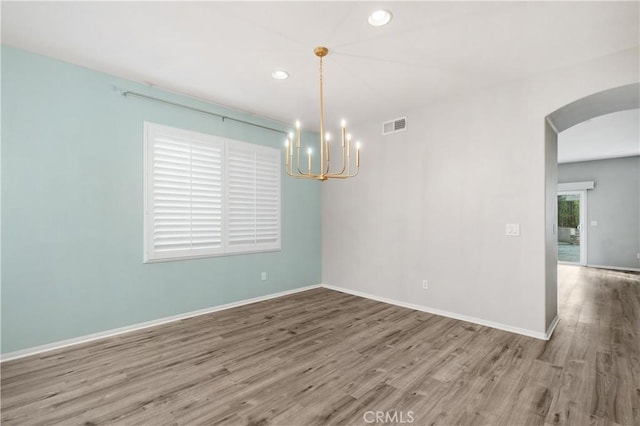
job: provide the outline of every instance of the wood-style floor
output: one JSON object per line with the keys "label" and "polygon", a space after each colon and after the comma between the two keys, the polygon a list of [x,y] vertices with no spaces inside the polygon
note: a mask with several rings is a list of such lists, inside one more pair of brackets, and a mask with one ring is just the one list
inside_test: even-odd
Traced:
{"label": "wood-style floor", "polygon": [[464,322],[419,312],[324,289],[313,290],[9,362],[1,364],[2,425],[48,424],[83,425],[104,424],[139,425],[232,425],[383,424],[450,425],[640,425],[640,275],[564,266],[560,268],[559,308],[561,320],[552,339],[547,342]]}

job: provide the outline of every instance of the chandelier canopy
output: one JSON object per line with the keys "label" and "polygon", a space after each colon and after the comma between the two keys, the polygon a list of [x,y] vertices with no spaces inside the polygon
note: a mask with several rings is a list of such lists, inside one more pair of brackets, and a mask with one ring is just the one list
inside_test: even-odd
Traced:
{"label": "chandelier canopy", "polygon": [[[319,58],[320,70],[319,74],[320,90],[320,123],[319,146],[319,165],[314,165],[312,148],[308,148],[306,172],[300,163],[301,137],[301,126],[299,121],[296,122],[295,141],[292,131],[285,143],[285,168],[288,175],[296,178],[309,179],[324,181],[328,179],[344,179],[353,177],[358,174],[360,165],[360,142],[356,142],[355,161],[352,161],[351,151],[352,137],[347,131],[345,119],[341,123],[341,152],[337,161],[339,165],[337,169],[332,171],[330,162],[331,158],[331,146],[332,138],[329,132],[325,133],[324,118],[323,73],[323,57],[327,55],[329,51],[326,47],[316,47],[313,52]],[[296,151],[296,159],[294,167],[294,143]],[[352,162],[355,166],[355,170],[351,172]]]}

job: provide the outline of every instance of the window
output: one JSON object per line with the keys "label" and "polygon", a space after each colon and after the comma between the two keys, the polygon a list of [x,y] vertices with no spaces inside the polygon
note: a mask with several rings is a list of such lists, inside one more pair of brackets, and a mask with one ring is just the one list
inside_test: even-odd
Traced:
{"label": "window", "polygon": [[144,260],[147,262],[274,250],[280,250],[280,154],[277,149],[241,142],[151,123],[145,123],[145,173]]}

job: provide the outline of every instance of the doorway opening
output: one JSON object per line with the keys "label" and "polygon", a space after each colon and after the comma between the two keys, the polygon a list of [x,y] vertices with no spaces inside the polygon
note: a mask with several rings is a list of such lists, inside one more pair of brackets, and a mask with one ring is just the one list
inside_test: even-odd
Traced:
{"label": "doorway opening", "polygon": [[[547,116],[545,122],[545,289],[545,325],[550,336],[557,321],[557,291],[558,249],[557,221],[558,217],[558,133],[584,121],[603,115],[615,112],[640,108],[640,82],[626,85],[605,90],[577,100],[558,109]],[[581,243],[586,247],[583,234]]]}
{"label": "doorway opening", "polygon": [[557,210],[558,214],[557,223],[557,234],[558,262],[562,263],[583,265],[587,265],[587,227],[585,226],[586,216],[586,191],[564,191],[558,193],[558,203]]}

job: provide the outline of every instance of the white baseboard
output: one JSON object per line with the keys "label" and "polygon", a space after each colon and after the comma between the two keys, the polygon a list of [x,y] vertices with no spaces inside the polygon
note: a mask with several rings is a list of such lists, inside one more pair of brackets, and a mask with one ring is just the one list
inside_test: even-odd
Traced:
{"label": "white baseboard", "polygon": [[608,269],[622,271],[629,271],[640,272],[640,268],[624,267],[609,266],[603,265],[598,265],[588,264],[587,266],[589,267],[601,269]]}
{"label": "white baseboard", "polygon": [[180,320],[219,311],[263,301],[322,287],[318,284],[294,289],[271,294],[212,307],[180,314],[172,316],[135,324],[105,331],[82,336],[16,351],[0,355],[0,362],[4,362],[49,351],[118,335]]}
{"label": "white baseboard", "polygon": [[530,330],[438,309],[426,307],[349,289],[326,284],[319,284],[294,289],[230,303],[140,323],[60,341],[12,352],[0,355],[0,363],[75,345],[139,330],[184,319],[276,298],[309,290],[322,287],[333,290],[390,304],[450,318],[469,322],[501,330],[544,340],[549,340],[558,322],[558,317],[555,318],[545,333],[538,332]]}
{"label": "white baseboard", "polygon": [[547,332],[543,334],[545,335],[544,340],[549,340],[553,334],[557,326],[560,321],[560,317],[556,315],[555,317],[547,329]]}
{"label": "white baseboard", "polygon": [[478,318],[442,310],[400,301],[367,293],[326,284],[321,284],[322,287],[361,297],[367,298],[373,300],[437,315],[464,321],[522,335],[548,341],[557,323],[557,317],[546,332],[538,332]]}
{"label": "white baseboard", "polygon": [[551,337],[556,327],[559,322],[559,317],[556,315],[552,322],[549,326],[545,334],[545,336],[544,340],[549,340]]}

